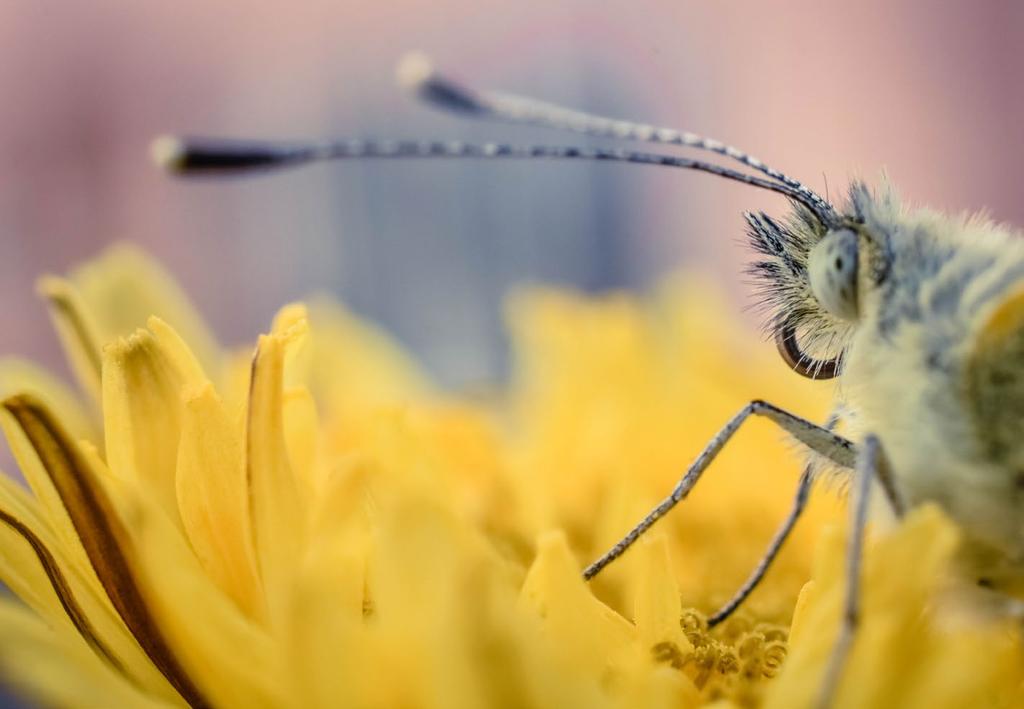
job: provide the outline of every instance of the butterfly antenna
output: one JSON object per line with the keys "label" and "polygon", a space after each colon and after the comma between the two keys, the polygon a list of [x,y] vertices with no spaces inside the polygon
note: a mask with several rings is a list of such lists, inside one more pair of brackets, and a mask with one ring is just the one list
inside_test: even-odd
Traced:
{"label": "butterfly antenna", "polygon": [[790,186],[711,163],[682,157],[616,149],[563,146],[520,146],[498,143],[471,144],[458,141],[411,141],[342,140],[323,142],[284,142],[191,138],[163,136],[152,142],[151,151],[154,161],[167,171],[185,176],[250,172],[336,160],[417,158],[537,159],[585,160],[662,166],[700,171],[784,195],[802,204],[824,220],[829,214],[820,212],[820,205],[808,199],[806,195]]}
{"label": "butterfly antenna", "polygon": [[436,107],[457,113],[509,123],[533,125],[574,132],[591,136],[680,146],[713,152],[728,157],[785,185],[815,204],[814,212],[831,214],[835,211],[828,201],[800,182],[769,166],[757,158],[732,146],[693,133],[641,123],[598,116],[525,97],[501,92],[476,90],[459,83],[435,70],[429,58],[420,53],[409,53],[398,63],[397,76],[400,85],[422,100]]}

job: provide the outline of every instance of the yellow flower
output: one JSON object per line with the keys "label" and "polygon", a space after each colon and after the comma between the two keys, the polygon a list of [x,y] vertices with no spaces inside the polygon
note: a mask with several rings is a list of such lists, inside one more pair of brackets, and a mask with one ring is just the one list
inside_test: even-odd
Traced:
{"label": "yellow flower", "polygon": [[[29,362],[0,362],[1,424],[28,489],[0,475],[0,578],[20,600],[0,598],[0,666],[7,681],[38,700],[58,706],[373,707],[586,707],[807,706],[816,692],[837,626],[842,585],[842,514],[832,495],[820,492],[765,581],[736,616],[709,634],[702,620],[744,580],[789,506],[801,461],[769,426],[754,423],[724,453],[688,500],[589,586],[581,580],[580,567],[605,550],[674,484],[683,468],[722,423],[752,397],[764,398],[813,418],[825,415],[828,391],[796,382],[747,332],[727,326],[726,307],[709,300],[706,287],[673,283],[644,305],[625,295],[591,299],[546,290],[520,294],[508,308],[517,368],[508,389],[483,398],[442,393],[388,337],[327,300],[285,307],[252,352],[224,353],[172,281],[141,254],[121,247],[65,279],[45,278],[40,286],[86,400]],[[1018,706],[1022,704],[1020,642],[1004,621],[947,622],[941,594],[958,534],[936,509],[923,508],[869,546],[865,569],[864,621],[838,692],[837,707]]]}

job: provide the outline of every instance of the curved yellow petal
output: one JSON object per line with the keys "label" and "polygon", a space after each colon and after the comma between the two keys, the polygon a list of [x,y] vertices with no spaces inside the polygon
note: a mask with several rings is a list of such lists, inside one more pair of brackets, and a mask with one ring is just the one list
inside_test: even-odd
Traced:
{"label": "curved yellow petal", "polygon": [[216,707],[247,707],[272,709],[285,704],[279,654],[266,630],[244,615],[232,599],[220,590],[205,572],[179,531],[140,489],[127,485],[121,492],[119,502],[133,544],[131,562],[139,580],[139,587],[159,630],[190,680],[195,684],[201,699]]}
{"label": "curved yellow petal", "polygon": [[210,383],[186,393],[176,471],[177,497],[183,526],[196,555],[210,577],[251,617],[262,617],[265,611],[253,546],[248,493],[242,445],[237,429]]}
{"label": "curved yellow petal", "polygon": [[[379,489],[368,581],[369,594],[373,602],[366,645],[375,653],[361,666],[365,677],[359,679],[361,697],[367,697],[369,706],[407,706],[420,700],[430,706],[470,709],[502,702],[512,706],[534,706],[531,653],[522,651],[528,646],[516,612],[515,587],[501,561],[491,554],[478,533],[455,514],[446,500],[430,488],[404,480],[404,471],[392,469]],[[388,682],[387,677],[402,676],[403,683]],[[542,641],[538,633],[530,639]]]}
{"label": "curved yellow petal", "polygon": [[[327,479],[310,512],[310,555],[336,553],[338,547],[347,547],[359,553],[368,554],[374,525],[376,491],[381,487],[383,474],[378,462],[363,458],[354,458],[340,464]],[[363,607],[361,597],[359,607]]]}
{"label": "curved yellow petal", "polygon": [[97,324],[101,345],[119,336],[124,336],[145,325],[150,316],[158,316],[180,333],[206,371],[217,377],[220,366],[219,347],[203,320],[198,314],[183,291],[162,267],[140,250],[127,244],[121,244],[110,248],[98,258],[74,270],[69,277],[81,294],[82,300],[89,309]]}
{"label": "curved yellow petal", "polygon": [[233,419],[237,421],[240,434],[244,435],[252,374],[253,348],[247,347],[237,349],[227,354],[223,370],[223,374],[218,384],[217,389]]}
{"label": "curved yellow petal", "polygon": [[312,394],[306,387],[293,387],[284,392],[282,420],[289,462],[304,497],[312,501],[322,488],[324,473],[319,467],[320,425],[316,404]]}
{"label": "curved yellow petal", "polygon": [[96,442],[100,441],[96,424],[75,393],[54,375],[31,362],[13,358],[0,359],[0,399],[19,393],[30,393],[37,397],[52,410],[61,412],[61,416],[70,434],[77,439],[85,439]]}
{"label": "curved yellow petal", "polygon": [[175,478],[177,450],[180,438],[182,410],[181,396],[186,380],[176,363],[157,339],[147,330],[139,330],[127,338],[120,338],[108,344],[103,350],[103,408],[107,464],[115,476],[140,482],[157,497],[172,520],[179,521]]}
{"label": "curved yellow petal", "polygon": [[208,379],[200,362],[191,348],[175,329],[162,319],[156,316],[150,316],[146,322],[146,326],[153,335],[166,357],[174,366],[184,384],[188,386],[199,386]]}
{"label": "curved yellow petal", "polygon": [[[897,531],[868,545],[863,568],[862,619],[840,682],[835,704],[838,709],[869,706],[897,706],[908,709],[954,709],[965,706],[1013,706],[1020,697],[1020,650],[1008,634],[1008,622],[977,621],[965,628],[952,628],[942,622],[944,611],[939,593],[958,538],[954,526],[932,505],[913,510]],[[823,539],[815,570],[815,588],[807,593],[799,620],[800,631],[793,636],[789,657],[778,678],[767,687],[767,708],[808,706],[816,695],[833,645],[845,589],[844,536],[834,531]],[[913,572],[894,574],[894,570]]]}
{"label": "curved yellow petal", "polygon": [[291,333],[292,338],[300,338],[308,336],[309,331],[308,324],[309,316],[307,307],[304,303],[298,302],[285,305],[278,310],[273,319],[271,327],[271,333]]}
{"label": "curved yellow petal", "polygon": [[101,479],[89,460],[41,403],[26,394],[3,400],[3,407],[15,420],[31,444],[65,507],[99,580],[119,614],[152,661],[181,695],[193,706],[205,706],[205,702],[172,650],[140,588],[137,570],[132,562],[131,541]]}
{"label": "curved yellow petal", "polygon": [[261,336],[253,362],[247,423],[245,457],[253,540],[258,569],[263,581],[272,618],[280,618],[284,612],[285,594],[297,564],[301,562],[301,554],[306,534],[306,518],[295,477],[290,466],[284,437],[283,414],[285,350],[301,333],[293,327],[284,332]]}
{"label": "curved yellow petal", "polygon": [[89,647],[115,669],[152,694],[173,701],[178,695],[151,663],[122,622],[101,589],[66,557],[52,532],[40,516],[34,502],[10,480],[0,476],[0,580],[56,629],[81,637]]}
{"label": "curved yellow petal", "polygon": [[682,612],[679,590],[671,565],[666,537],[662,534],[656,534],[642,541],[640,550],[642,555],[639,575],[636,579],[635,612],[635,621],[642,646],[645,651],[659,643],[673,642],[683,650],[689,645],[680,628],[680,619]]}
{"label": "curved yellow petal", "polygon": [[[121,672],[125,669],[116,653],[103,638],[89,616],[103,618],[110,609],[110,603],[98,602],[88,582],[84,583],[67,559],[63,558],[52,534],[34,508],[34,503],[5,476],[0,475],[0,534],[4,541],[0,546],[0,581],[55,627],[66,626],[68,622],[96,654]],[[122,638],[132,637],[125,632]]]}
{"label": "curved yellow petal", "polygon": [[637,630],[622,617],[593,597],[582,578],[581,571],[570,551],[564,533],[547,533],[539,539],[537,557],[530,569],[522,588],[521,601],[543,618],[551,639],[564,644],[561,649],[578,666],[599,676],[624,653],[633,653]]}
{"label": "curved yellow petal", "polygon": [[174,705],[140,691],[86,648],[47,626],[44,621],[27,609],[8,600],[0,598],[0,636],[5,639],[0,645],[0,661],[5,682],[46,706],[57,706],[72,709],[94,709],[98,707],[122,707],[126,709],[153,709],[166,708]]}
{"label": "curved yellow petal", "polygon": [[47,303],[51,318],[71,367],[84,391],[98,402],[101,395],[101,352],[103,338],[98,327],[75,287],[69,281],[56,277],[49,276],[39,279],[37,290]]}
{"label": "curved yellow petal", "polygon": [[[18,421],[10,413],[6,408],[0,408],[0,423],[12,454],[21,472],[38,502],[46,522],[53,530],[62,548],[77,567],[92,575],[91,565],[73,521],[43,461]],[[39,401],[32,395],[27,395],[34,401]]]}
{"label": "curved yellow petal", "polygon": [[283,639],[291,683],[289,694],[294,697],[296,706],[330,708],[338,705],[340,698],[348,698],[349,706],[359,706],[357,699],[366,679],[366,669],[374,660],[370,643],[370,630],[364,626],[363,612],[367,549],[355,547],[346,538],[343,543],[320,542],[307,556],[306,561],[297,572],[288,611],[288,627]]}
{"label": "curved yellow petal", "polygon": [[310,387],[324,404],[326,416],[331,419],[344,417],[377,406],[420,400],[431,395],[434,390],[429,378],[393,338],[380,329],[358,318],[342,306],[325,298],[311,300],[308,306],[310,320],[315,336],[311,344]]}

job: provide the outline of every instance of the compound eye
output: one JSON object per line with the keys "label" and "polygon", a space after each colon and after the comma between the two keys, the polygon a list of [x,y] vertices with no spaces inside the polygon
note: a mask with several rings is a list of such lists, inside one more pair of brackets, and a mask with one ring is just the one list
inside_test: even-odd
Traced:
{"label": "compound eye", "polygon": [[845,229],[827,234],[822,240],[811,249],[808,262],[808,276],[812,292],[821,305],[830,313],[841,319],[854,321],[858,316],[858,291],[859,243],[858,235],[853,231]]}

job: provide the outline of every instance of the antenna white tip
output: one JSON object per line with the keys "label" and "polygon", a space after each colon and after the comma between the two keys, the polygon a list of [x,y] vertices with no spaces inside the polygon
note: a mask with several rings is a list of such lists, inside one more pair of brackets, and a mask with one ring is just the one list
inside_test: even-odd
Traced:
{"label": "antenna white tip", "polygon": [[157,166],[167,171],[174,172],[180,171],[185,165],[187,154],[187,146],[178,138],[171,135],[161,135],[153,140],[150,146],[150,157]]}
{"label": "antenna white tip", "polygon": [[435,74],[433,62],[424,52],[409,52],[400,59],[396,68],[396,78],[399,86],[408,91],[416,91],[433,78]]}

